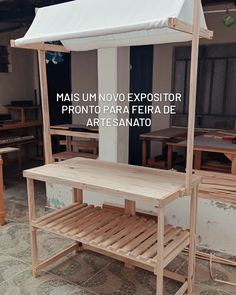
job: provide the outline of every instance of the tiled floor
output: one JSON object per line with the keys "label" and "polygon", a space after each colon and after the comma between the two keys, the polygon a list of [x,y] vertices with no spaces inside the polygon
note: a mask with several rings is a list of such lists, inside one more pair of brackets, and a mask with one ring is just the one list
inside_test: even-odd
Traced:
{"label": "tiled floor", "polygon": [[[71,254],[49,267],[36,279],[32,277],[31,270],[31,260],[30,241],[28,219],[27,199],[25,181],[21,178],[17,176],[7,181],[5,192],[5,199],[8,223],[4,226],[0,228],[0,295],[90,295],[94,294],[119,295],[147,295],[155,294],[155,275],[140,269],[131,270],[127,268],[121,263],[101,255],[86,251],[79,254]],[[210,277],[208,261],[197,260],[197,266],[196,285],[194,295],[231,295],[236,294],[236,287],[213,282]],[[69,245],[70,241],[64,239],[53,235],[40,232],[39,239],[39,245],[40,257],[44,258],[48,257],[57,251]],[[236,268],[229,267],[216,264],[214,267],[217,278],[236,282]],[[45,197],[44,186],[37,182],[37,211],[40,216],[44,213]],[[185,256],[180,256],[168,267],[172,270],[182,273],[186,273],[187,262]],[[178,284],[172,281],[165,280],[165,295],[170,295],[175,293],[178,288]]]}

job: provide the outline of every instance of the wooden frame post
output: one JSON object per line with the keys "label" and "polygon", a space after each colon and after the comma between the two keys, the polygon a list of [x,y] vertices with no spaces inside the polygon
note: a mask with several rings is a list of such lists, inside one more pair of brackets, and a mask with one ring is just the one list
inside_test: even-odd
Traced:
{"label": "wooden frame post", "polygon": [[197,83],[198,61],[199,44],[200,26],[200,16],[201,0],[195,0],[194,11],[193,32],[192,41],[191,64],[190,81],[189,104],[188,124],[187,147],[187,152],[186,175],[186,189],[188,194],[189,194],[191,187],[192,178],[193,158],[194,137],[195,119],[196,98],[197,88]]}
{"label": "wooden frame post", "polygon": [[197,198],[198,192],[198,186],[195,186],[192,190],[191,198],[190,211],[190,237],[189,254],[188,275],[188,295],[191,295],[193,291],[194,282],[195,278],[195,274],[196,254],[196,237],[197,217],[197,212],[198,196]]}
{"label": "wooden frame post", "polygon": [[0,225],[4,225],[6,223],[5,219],[6,215],[4,203],[4,199],[3,184],[4,186],[3,181],[3,161],[0,157]]}
{"label": "wooden frame post", "polygon": [[36,216],[35,199],[34,180],[32,179],[28,179],[27,177],[27,185],[29,214],[30,231],[31,237],[32,264],[33,270],[33,277],[37,277],[38,274],[37,269],[38,263],[39,263],[38,259],[38,255],[37,236],[37,230],[33,225],[34,220],[35,222]]}
{"label": "wooden frame post", "polygon": [[157,255],[156,278],[156,295],[163,295],[164,281],[164,262],[163,264],[164,258],[164,234],[165,218],[165,214],[164,207],[159,207],[159,209],[157,221]]}
{"label": "wooden frame post", "polygon": [[45,164],[52,163],[53,161],[52,152],[52,148],[50,130],[50,118],[49,111],[48,92],[47,79],[46,64],[45,51],[41,50],[38,50],[38,55],[39,69],[40,79],[41,99],[42,109],[43,127],[43,131],[44,151]]}

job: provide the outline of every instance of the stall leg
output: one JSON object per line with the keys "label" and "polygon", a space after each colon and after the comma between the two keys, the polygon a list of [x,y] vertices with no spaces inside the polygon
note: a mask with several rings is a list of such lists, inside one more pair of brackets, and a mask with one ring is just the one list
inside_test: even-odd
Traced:
{"label": "stall leg", "polygon": [[[74,188],[73,191],[73,199],[74,203],[77,203],[82,204],[83,202],[83,191],[79,189]],[[75,251],[78,255],[82,250],[83,252],[83,245],[82,243],[78,243],[77,247]]]}
{"label": "stall leg", "polygon": [[147,166],[147,142],[146,140],[142,140],[142,166]]}
{"label": "stall leg", "polygon": [[191,193],[190,215],[190,237],[189,256],[188,275],[188,295],[191,295],[193,291],[194,282],[195,278],[195,274],[196,254],[196,235],[197,215],[197,203],[198,185],[196,188],[195,186]]}
{"label": "stall leg", "polygon": [[37,269],[39,263],[38,258],[37,236],[37,230],[33,225],[34,220],[35,222],[36,216],[35,199],[34,180],[30,179],[27,179],[27,189],[28,195],[29,213],[29,217],[30,229],[31,239],[32,259],[33,272],[33,276],[36,277],[39,275],[39,271]]}
{"label": "stall leg", "polygon": [[164,279],[163,281],[164,271],[164,265],[163,261],[164,257],[164,215],[165,215],[163,207],[160,207],[159,210],[157,225],[157,261],[158,261],[156,269],[156,277],[157,275],[156,282],[156,295],[163,295],[164,290],[163,289],[163,285]]}

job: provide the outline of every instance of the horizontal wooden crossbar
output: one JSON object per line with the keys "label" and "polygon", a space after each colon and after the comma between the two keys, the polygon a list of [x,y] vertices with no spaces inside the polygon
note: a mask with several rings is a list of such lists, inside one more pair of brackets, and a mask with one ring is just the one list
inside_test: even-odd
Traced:
{"label": "horizontal wooden crossbar", "polygon": [[[176,18],[169,18],[168,21],[168,27],[176,30],[184,32],[189,34],[193,34],[193,25],[187,23],[180,20]],[[203,28],[200,28],[200,37],[203,38],[208,39],[212,39],[213,37],[214,32]]]}
{"label": "horizontal wooden crossbar", "polygon": [[16,45],[15,40],[12,40],[10,41],[11,47],[16,48],[28,49],[35,50],[49,51],[58,52],[69,53],[70,51],[66,49],[63,45],[59,45],[43,43],[37,43],[26,45],[19,45],[21,46]]}

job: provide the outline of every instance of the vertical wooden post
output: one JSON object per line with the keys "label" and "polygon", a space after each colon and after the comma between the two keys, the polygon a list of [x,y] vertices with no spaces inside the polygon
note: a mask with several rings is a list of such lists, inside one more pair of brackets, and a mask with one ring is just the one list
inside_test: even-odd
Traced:
{"label": "vertical wooden post", "polygon": [[188,194],[190,191],[192,179],[193,155],[194,138],[195,118],[196,99],[197,87],[197,83],[198,61],[199,43],[200,23],[200,16],[201,0],[195,0],[194,10],[193,31],[192,42],[191,63],[190,82],[189,103],[188,124],[187,147],[187,153],[186,176],[186,188]]}
{"label": "vertical wooden post", "polygon": [[39,50],[38,51],[39,70],[40,78],[41,99],[42,108],[43,128],[44,151],[45,157],[45,162],[46,164],[54,162],[53,161],[52,152],[52,148],[50,130],[50,124],[49,109],[48,96],[47,77],[46,66],[45,51]]}
{"label": "vertical wooden post", "polygon": [[188,276],[188,295],[191,295],[193,291],[193,288],[195,276],[195,272],[196,252],[196,236],[197,218],[197,214],[198,194],[198,186],[195,186],[192,191],[191,197],[190,212],[190,236],[189,255]]}
{"label": "vertical wooden post", "polygon": [[28,196],[29,216],[30,229],[31,239],[31,244],[32,258],[33,276],[36,277],[38,273],[37,272],[38,260],[38,256],[37,237],[37,230],[32,224],[33,220],[34,222],[36,218],[35,197],[34,188],[34,180],[32,179],[28,179],[27,177],[27,190]]}
{"label": "vertical wooden post", "polygon": [[143,139],[142,142],[142,166],[147,166],[147,140]]}
{"label": "vertical wooden post", "polygon": [[82,204],[83,202],[83,191],[79,189],[74,188],[73,191],[73,201],[76,203]]}
{"label": "vertical wooden post", "polygon": [[125,199],[125,214],[128,214],[134,216],[136,213],[136,206],[135,201],[132,201]]}
{"label": "vertical wooden post", "polygon": [[6,215],[4,203],[4,198],[3,185],[4,187],[3,180],[3,161],[0,157],[0,225],[4,225],[6,223],[5,219]]}
{"label": "vertical wooden post", "polygon": [[159,210],[157,224],[157,249],[157,257],[156,276],[157,276],[156,281],[156,295],[163,295],[163,287],[164,279],[163,281],[164,271],[164,266],[163,262],[164,256],[164,223],[165,223],[164,219],[165,215],[164,208],[160,206]]}

